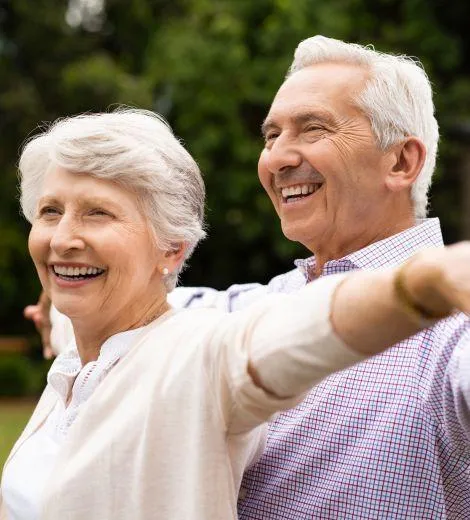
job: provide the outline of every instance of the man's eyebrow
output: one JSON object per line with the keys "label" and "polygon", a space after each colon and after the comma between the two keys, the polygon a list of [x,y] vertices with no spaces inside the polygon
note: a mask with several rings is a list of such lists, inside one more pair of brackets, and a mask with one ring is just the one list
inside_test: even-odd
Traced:
{"label": "man's eyebrow", "polygon": [[[322,110],[317,110],[313,111],[303,111],[296,114],[295,113],[289,117],[290,121],[296,126],[300,126],[306,123],[314,121],[322,122],[328,124],[333,125],[336,123],[336,119],[333,114],[328,111]],[[268,116],[262,124],[261,129],[262,135],[265,136],[269,130],[274,129],[279,129],[280,127],[275,121],[274,119]]]}
{"label": "man's eyebrow", "polygon": [[299,126],[309,122],[316,121],[325,123],[330,124],[335,124],[336,120],[332,113],[324,110],[315,110],[317,111],[300,112],[302,113],[292,115],[292,118],[295,124]]}
{"label": "man's eyebrow", "polygon": [[278,127],[271,119],[267,118],[263,121],[263,122],[261,126],[261,134],[264,136],[266,136],[269,130],[273,129],[277,129]]}

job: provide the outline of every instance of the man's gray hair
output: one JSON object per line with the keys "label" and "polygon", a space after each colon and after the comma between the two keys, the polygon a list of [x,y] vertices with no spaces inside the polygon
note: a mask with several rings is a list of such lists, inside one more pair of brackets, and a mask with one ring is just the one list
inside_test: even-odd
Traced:
{"label": "man's gray hair", "polygon": [[427,212],[428,192],[435,167],[439,134],[438,125],[434,115],[431,84],[421,64],[417,59],[402,55],[398,56],[378,52],[371,46],[363,46],[328,38],[318,35],[302,41],[296,49],[294,59],[288,73],[287,77],[304,68],[318,63],[333,62],[352,64],[364,67],[370,75],[363,90],[356,97],[355,102],[369,119],[379,148],[385,150],[409,136],[415,136],[422,141],[426,149],[426,158],[422,169],[412,188],[412,197],[416,218],[424,218]]}
{"label": "man's gray hair", "polygon": [[[154,231],[156,244],[163,250],[173,250],[184,242],[188,245],[185,261],[190,256],[199,241],[205,236],[204,219],[205,188],[198,165],[174,135],[170,127],[162,117],[150,111],[122,108],[109,113],[87,114],[57,120],[42,133],[29,140],[22,151],[19,163],[21,187],[21,207],[26,218],[32,223],[35,216],[39,197],[45,175],[51,166],[59,166],[72,173],[87,174],[95,178],[113,181],[136,193]],[[180,269],[164,278],[166,287],[170,292],[176,284]]]}

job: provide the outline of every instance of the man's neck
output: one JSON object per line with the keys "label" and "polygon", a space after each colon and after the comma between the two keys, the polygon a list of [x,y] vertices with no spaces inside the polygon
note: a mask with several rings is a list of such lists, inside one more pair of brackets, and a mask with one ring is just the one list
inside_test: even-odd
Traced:
{"label": "man's neck", "polygon": [[[388,238],[404,231],[416,225],[416,221],[414,218],[392,226],[385,230],[383,229],[378,231],[374,234],[368,234],[366,239],[363,232],[352,240],[346,240],[342,241],[338,240],[325,241],[318,247],[311,250],[315,257],[314,276],[320,276],[326,263],[331,261],[338,260],[367,247],[375,243]],[[322,248],[323,244],[327,244],[327,248]]]}

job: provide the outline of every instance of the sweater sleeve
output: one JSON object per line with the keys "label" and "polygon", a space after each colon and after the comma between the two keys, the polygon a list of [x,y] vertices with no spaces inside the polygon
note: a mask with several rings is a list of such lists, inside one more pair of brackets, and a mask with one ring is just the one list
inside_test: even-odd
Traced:
{"label": "sweater sleeve", "polygon": [[[297,292],[289,295],[281,294],[270,295],[248,309],[224,317],[211,342],[213,346],[212,352],[218,352],[212,365],[215,381],[226,382],[227,392],[222,392],[222,404],[228,430],[232,433],[242,433],[269,419],[274,412],[293,407],[299,403],[308,390],[327,376],[360,361],[365,358],[346,346],[333,330],[329,319],[332,294],[345,275],[327,277],[308,285]],[[248,372],[249,360],[255,368],[265,390],[255,384]]]}

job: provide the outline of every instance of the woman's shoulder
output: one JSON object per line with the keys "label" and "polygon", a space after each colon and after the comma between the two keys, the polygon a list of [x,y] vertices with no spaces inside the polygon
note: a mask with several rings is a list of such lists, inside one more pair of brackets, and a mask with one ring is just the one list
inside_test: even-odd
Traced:
{"label": "woman's shoulder", "polygon": [[197,309],[173,309],[168,317],[162,321],[158,321],[148,327],[148,332],[145,336],[144,343],[152,343],[163,338],[170,338],[173,340],[184,337],[188,340],[195,341],[203,337],[210,331],[217,327],[222,325],[228,314],[222,311],[214,309],[195,308]]}
{"label": "woman's shoulder", "polygon": [[215,308],[186,308],[184,309],[175,309],[173,317],[173,326],[177,324],[183,326],[196,323],[202,326],[210,326],[225,320],[229,315],[229,313]]}

